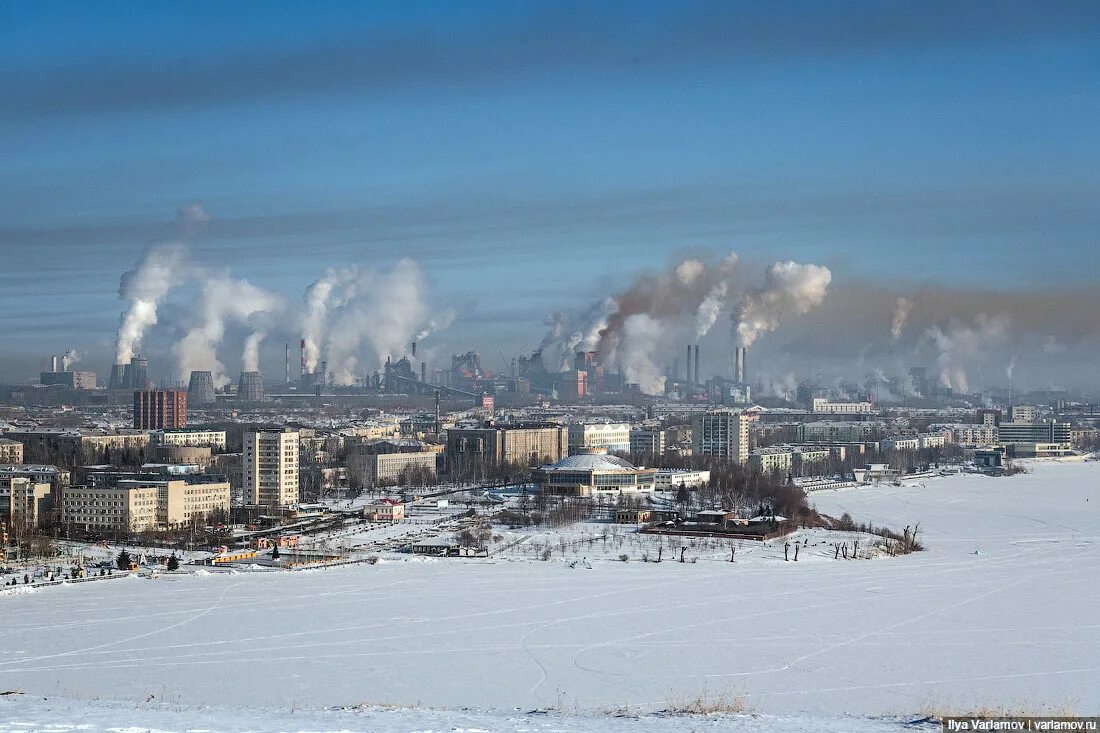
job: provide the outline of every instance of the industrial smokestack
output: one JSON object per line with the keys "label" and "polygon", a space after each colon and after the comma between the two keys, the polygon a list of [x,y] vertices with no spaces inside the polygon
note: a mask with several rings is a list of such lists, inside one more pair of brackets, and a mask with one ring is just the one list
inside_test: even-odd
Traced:
{"label": "industrial smokestack", "polygon": [[300,377],[304,380],[307,373],[306,348],[306,341],[304,338],[300,340],[301,363],[300,368]]}
{"label": "industrial smokestack", "polygon": [[411,343],[411,356],[414,360],[416,356],[416,342],[414,339]]}
{"label": "industrial smokestack", "polygon": [[738,384],[744,385],[746,376],[746,362],[747,348],[743,346],[739,346],[735,353],[735,378]]}
{"label": "industrial smokestack", "polygon": [[58,372],[58,357],[55,355],[51,355],[51,361],[50,372]]}
{"label": "industrial smokestack", "polygon": [[700,379],[699,354],[699,346],[697,343],[694,347],[694,384],[701,384]]}
{"label": "industrial smokestack", "polygon": [[689,343],[687,346],[686,365],[685,380],[688,384],[692,384],[692,347]]}
{"label": "industrial smokestack", "polygon": [[427,382],[426,375],[426,361],[422,361],[421,364],[420,374],[421,382]]}
{"label": "industrial smokestack", "polygon": [[285,384],[290,384],[290,348],[289,343],[285,343]]}

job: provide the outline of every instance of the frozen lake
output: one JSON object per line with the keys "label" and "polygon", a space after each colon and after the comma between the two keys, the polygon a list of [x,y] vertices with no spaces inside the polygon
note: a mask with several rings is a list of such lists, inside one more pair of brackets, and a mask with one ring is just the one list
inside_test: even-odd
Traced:
{"label": "frozen lake", "polygon": [[907,714],[940,707],[1061,705],[1081,714],[1100,712],[1100,463],[1040,463],[1027,475],[1001,479],[967,476],[930,480],[923,486],[849,489],[810,497],[823,512],[900,527],[920,521],[928,551],[907,557],[847,562],[818,554],[814,562],[782,563],[781,554],[740,564],[704,559],[695,564],[594,562],[591,569],[553,561],[411,561],[310,572],[195,576],[172,580],[124,580],[0,597],[0,689],[21,689],[33,695],[242,706],[322,706],[366,703],[507,709],[555,706],[564,710],[659,709],[705,693],[741,697],[753,711],[780,714]]}

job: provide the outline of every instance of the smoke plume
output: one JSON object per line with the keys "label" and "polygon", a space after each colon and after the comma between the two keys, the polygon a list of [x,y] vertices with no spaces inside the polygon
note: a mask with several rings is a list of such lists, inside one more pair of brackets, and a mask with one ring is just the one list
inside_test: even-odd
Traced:
{"label": "smoke plume", "polygon": [[[207,370],[212,372],[216,386],[223,387],[231,381],[225,374],[225,368],[217,356],[217,350],[225,336],[227,325],[232,323],[246,325],[254,315],[273,312],[281,306],[279,298],[245,280],[239,280],[226,276],[216,276],[208,279],[203,287],[200,301],[201,321],[188,332],[174,347],[179,373],[184,380],[193,370]],[[258,367],[259,341],[263,336],[261,331],[255,343],[255,362]]]}
{"label": "smoke plume", "polygon": [[747,292],[741,299],[736,331],[741,346],[750,346],[762,334],[775,330],[785,316],[792,315],[803,315],[819,305],[824,299],[832,276],[828,268],[812,264],[802,264],[789,261],[774,263],[766,269],[764,286]]}
{"label": "smoke plume", "polygon": [[373,356],[379,367],[389,358],[403,355],[409,342],[447,327],[455,316],[448,310],[431,318],[427,298],[427,287],[421,269],[415,261],[403,258],[387,273],[352,267],[330,271],[307,289],[303,331],[306,342],[307,369],[314,371],[323,352],[335,383],[342,385],[354,385],[363,357]]}
{"label": "smoke plume", "polygon": [[622,293],[601,299],[578,316],[571,318],[557,313],[547,322],[550,327],[540,346],[546,368],[555,371],[569,370],[575,351],[598,351],[605,366],[618,367],[627,381],[637,383],[645,393],[658,394],[664,389],[663,367],[656,361],[678,334],[690,333],[699,338],[707,334],[719,316],[731,287],[731,279],[737,263],[737,254],[732,254],[712,265],[698,258],[684,259],[664,274],[640,276]]}
{"label": "smoke plume", "polygon": [[893,341],[897,341],[908,320],[910,312],[913,306],[913,302],[905,297],[898,297],[894,308],[891,325],[891,337]]}
{"label": "smoke plume", "polygon": [[242,371],[260,371],[259,364],[259,349],[266,335],[265,331],[255,331],[246,339],[242,356]]}
{"label": "smoke plume", "polygon": [[69,371],[70,367],[81,359],[81,354],[77,351],[73,349],[68,349],[62,357],[61,361],[63,371]]}
{"label": "smoke plume", "polygon": [[1006,316],[989,317],[984,314],[977,314],[973,326],[954,318],[945,326],[935,325],[925,330],[920,345],[931,344],[935,347],[939,382],[941,386],[963,394],[969,393],[971,389],[969,371],[980,364],[983,357],[1003,344],[1009,332],[1010,322]]}
{"label": "smoke plume", "polygon": [[175,243],[165,243],[149,249],[135,269],[126,272],[121,278],[119,292],[120,298],[130,303],[121,317],[116,344],[116,363],[129,363],[140,345],[146,330],[157,323],[157,312],[159,304],[172,288],[182,283],[186,276],[185,265],[186,253],[182,245]]}

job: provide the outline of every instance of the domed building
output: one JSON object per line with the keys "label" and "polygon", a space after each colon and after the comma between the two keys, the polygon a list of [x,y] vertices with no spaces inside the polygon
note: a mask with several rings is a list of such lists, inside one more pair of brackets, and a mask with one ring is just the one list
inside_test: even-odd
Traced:
{"label": "domed building", "polygon": [[607,454],[606,449],[590,447],[578,454],[569,456],[554,463],[541,466],[533,471],[533,479],[539,492],[557,495],[589,497],[653,492],[655,485],[656,469],[640,468],[621,458]]}

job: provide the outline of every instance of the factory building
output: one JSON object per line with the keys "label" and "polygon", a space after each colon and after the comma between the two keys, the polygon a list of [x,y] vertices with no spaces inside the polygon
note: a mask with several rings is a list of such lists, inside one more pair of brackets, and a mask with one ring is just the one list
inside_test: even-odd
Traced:
{"label": "factory building", "polygon": [[192,371],[190,375],[188,390],[188,401],[191,406],[204,406],[214,404],[216,399],[212,372],[208,371]]}
{"label": "factory building", "polygon": [[748,458],[748,430],[749,416],[741,411],[729,409],[717,409],[694,415],[692,419],[692,444],[693,454],[711,456],[745,464]]}
{"label": "factory building", "polygon": [[23,443],[6,438],[0,438],[0,464],[19,464],[23,463],[24,457]]}
{"label": "factory building", "polygon": [[181,389],[158,390],[148,389],[142,389],[134,391],[133,414],[133,424],[135,429],[148,430],[176,429],[185,427],[187,423],[187,392]]}
{"label": "factory building", "polygon": [[244,499],[247,503],[267,506],[272,509],[296,504],[299,500],[299,433],[288,428],[250,431],[245,433],[242,463]]}
{"label": "factory building", "polygon": [[565,426],[549,425],[533,427],[509,427],[489,425],[481,428],[459,428],[446,430],[447,444],[446,449],[448,464],[474,457],[483,459],[492,463],[508,462],[523,465],[537,465],[542,462],[553,462],[569,455],[568,430]]}
{"label": "factory building", "polygon": [[532,475],[538,491],[548,494],[587,497],[606,495],[614,496],[622,494],[651,493],[655,488],[656,469],[637,468],[622,458],[608,455],[601,449],[592,449],[592,451],[564,458],[551,464],[544,465],[534,470]]}
{"label": "factory building", "polygon": [[628,453],[631,449],[631,432],[630,425],[625,423],[585,423],[571,423],[568,428],[569,454],[578,453],[585,449],[603,448],[609,453]]}
{"label": "factory building", "polygon": [[58,386],[78,390],[91,390],[97,387],[96,373],[89,371],[55,371],[40,372],[40,384],[44,386]]}

